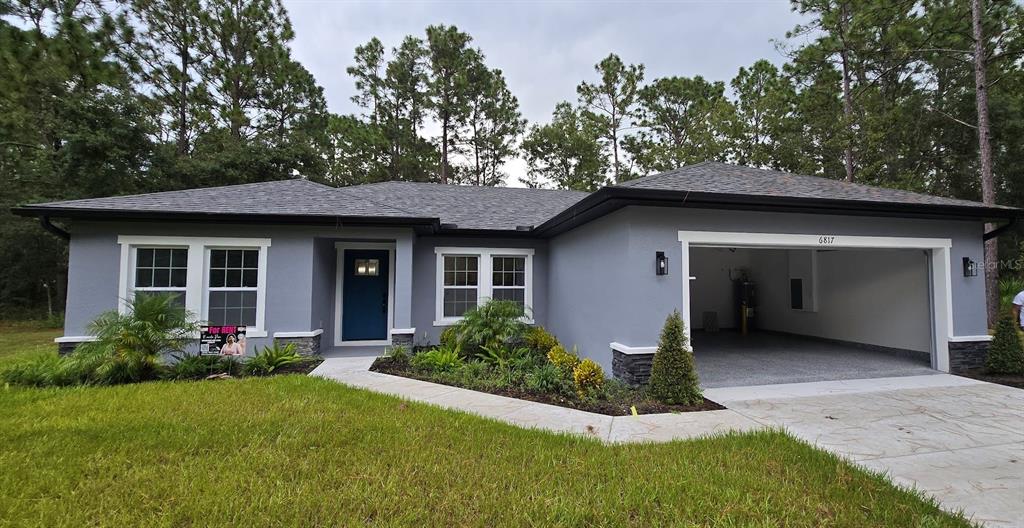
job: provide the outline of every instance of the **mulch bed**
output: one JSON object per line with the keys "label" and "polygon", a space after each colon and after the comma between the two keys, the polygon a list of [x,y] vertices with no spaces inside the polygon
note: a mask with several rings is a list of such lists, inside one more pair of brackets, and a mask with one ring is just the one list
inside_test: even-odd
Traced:
{"label": "mulch bed", "polygon": [[[678,413],[722,410],[727,408],[706,398],[697,406],[668,405],[653,400],[621,401],[603,401],[585,402],[558,395],[535,393],[508,389],[486,390],[475,387],[459,387],[461,388],[524,400],[547,404],[610,416],[626,416],[632,414],[630,406],[635,406],[638,414]],[[386,358],[380,358],[370,367],[371,371],[452,386],[458,386],[433,379],[429,376],[392,363]]]}
{"label": "mulch bed", "polygon": [[998,374],[990,374],[986,372],[984,368],[977,368],[955,373],[958,375],[965,377],[1016,388],[1024,389],[1024,375]]}

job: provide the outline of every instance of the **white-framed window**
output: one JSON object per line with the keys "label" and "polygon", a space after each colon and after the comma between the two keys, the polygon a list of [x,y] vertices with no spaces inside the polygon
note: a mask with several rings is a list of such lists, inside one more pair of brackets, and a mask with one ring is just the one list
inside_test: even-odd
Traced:
{"label": "white-framed window", "polygon": [[450,325],[460,320],[466,311],[482,304],[491,298],[514,301],[524,306],[525,321],[532,324],[533,288],[533,262],[534,250],[527,248],[483,248],[439,247],[435,249],[437,268],[435,326]]}
{"label": "white-framed window", "polygon": [[248,326],[248,337],[266,337],[265,320],[267,257],[270,239],[210,237],[139,236],[122,235],[117,238],[121,248],[121,271],[119,285],[120,310],[124,312],[131,297],[141,292],[158,291],[180,292],[183,306],[203,321],[217,325],[231,324]]}
{"label": "white-framed window", "polygon": [[171,293],[176,295],[175,303],[183,307],[186,305],[187,267],[188,247],[142,246],[137,246],[132,248],[131,292],[135,295],[153,293]]}

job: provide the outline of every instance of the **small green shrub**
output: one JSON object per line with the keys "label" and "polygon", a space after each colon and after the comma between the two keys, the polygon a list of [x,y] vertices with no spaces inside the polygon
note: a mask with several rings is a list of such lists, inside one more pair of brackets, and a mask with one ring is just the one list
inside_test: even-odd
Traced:
{"label": "small green shrub", "polygon": [[0,379],[9,384],[16,385],[38,387],[59,385],[55,381],[63,365],[62,358],[54,354],[43,354],[13,363],[0,371]]}
{"label": "small green shrub", "polygon": [[519,363],[520,366],[529,360],[530,349],[525,347],[515,347],[505,344],[482,345],[476,357],[483,362],[502,369],[507,369],[513,366],[513,363]]}
{"label": "small green shrub", "polygon": [[457,325],[453,325],[444,328],[439,337],[440,346],[451,347],[458,345],[458,329]]}
{"label": "small green shrub", "polygon": [[699,404],[703,399],[699,383],[693,354],[689,349],[681,316],[677,310],[667,318],[660,337],[659,344],[653,359],[648,392],[652,397],[666,404],[691,405]]}
{"label": "small green shrub", "polygon": [[994,374],[1024,374],[1024,350],[1017,327],[1017,323],[1012,314],[1007,314],[999,318],[997,323],[994,337],[990,345],[986,362],[987,371]]}
{"label": "small green shrub", "polygon": [[573,378],[577,396],[581,399],[585,399],[594,398],[601,390],[604,380],[604,376],[603,369],[595,362],[588,358],[580,362],[573,370]]}
{"label": "small green shrub", "polygon": [[428,351],[417,354],[413,356],[410,362],[411,366],[418,370],[432,372],[447,372],[455,370],[464,364],[459,348],[457,347],[437,347]]}
{"label": "small green shrub", "polygon": [[545,356],[552,349],[560,344],[556,337],[541,326],[536,326],[528,329],[525,334],[524,339],[524,344],[528,347],[535,353],[540,356]]}
{"label": "small green shrub", "polygon": [[565,376],[563,371],[551,363],[543,363],[525,375],[525,387],[529,392],[549,394],[568,395],[572,393],[572,385]]}
{"label": "small green shrub", "polygon": [[189,354],[182,356],[175,356],[176,362],[169,366],[166,373],[166,378],[174,380],[188,380],[201,379],[213,374],[222,372],[222,362],[220,356],[208,355]]}
{"label": "small green shrub", "polygon": [[295,345],[291,343],[281,346],[275,343],[271,346],[264,347],[245,364],[245,369],[249,374],[256,375],[268,375],[286,366],[302,362],[305,358],[295,351]]}
{"label": "small green shrub", "polygon": [[565,376],[571,377],[573,371],[580,361],[577,355],[566,351],[564,347],[560,345],[555,345],[547,354],[547,358],[550,363],[562,371]]}
{"label": "small green shrub", "polygon": [[385,356],[390,358],[395,364],[407,364],[410,358],[409,355],[408,348],[403,345],[392,346],[387,352]]}
{"label": "small green shrub", "polygon": [[476,354],[482,346],[492,346],[520,342],[528,326],[521,320],[524,315],[523,308],[515,302],[500,300],[489,300],[484,304],[469,310],[464,314],[463,319],[453,326],[457,341],[462,348],[463,353],[471,356]]}

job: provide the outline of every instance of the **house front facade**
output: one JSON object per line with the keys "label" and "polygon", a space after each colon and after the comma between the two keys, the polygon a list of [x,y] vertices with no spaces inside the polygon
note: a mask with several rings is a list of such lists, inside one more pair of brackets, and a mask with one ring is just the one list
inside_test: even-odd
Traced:
{"label": "house front facade", "polygon": [[246,325],[250,351],[273,341],[297,343],[305,352],[328,355],[367,347],[381,351],[393,344],[422,345],[437,343],[441,331],[487,299],[507,299],[524,305],[529,323],[542,325],[617,376],[628,378],[650,358],[667,314],[679,309],[693,335],[699,361],[702,336],[722,332],[773,332],[921,356],[932,369],[951,372],[982,361],[988,341],[985,307],[983,249],[986,222],[1008,226],[1020,212],[1015,209],[717,163],[703,163],[587,193],[552,190],[468,187],[394,181],[339,189],[299,180],[29,205],[15,209],[18,214],[40,217],[47,228],[63,234],[50,220],[63,220],[71,245],[63,349],[90,339],[88,323],[103,311],[126,308],[127,299],[144,292],[175,292],[184,306],[210,325]]}

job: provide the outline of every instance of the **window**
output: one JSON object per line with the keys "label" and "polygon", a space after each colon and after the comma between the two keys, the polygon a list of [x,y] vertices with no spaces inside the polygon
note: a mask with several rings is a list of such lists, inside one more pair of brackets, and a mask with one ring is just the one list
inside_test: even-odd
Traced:
{"label": "window", "polygon": [[258,291],[259,249],[210,249],[209,256],[208,323],[212,325],[240,325],[255,326],[257,306]]}
{"label": "window", "polygon": [[791,309],[798,310],[803,310],[803,280],[799,278],[791,278],[790,284]]}
{"label": "window", "polygon": [[443,314],[444,318],[460,317],[469,309],[477,306],[479,285],[479,277],[478,268],[479,258],[475,256],[444,256],[443,263],[444,263]]}
{"label": "window", "polygon": [[492,298],[513,301],[523,306],[526,320],[531,323],[530,317],[532,305],[532,266],[534,250],[526,248],[440,248],[434,248],[437,256],[437,298],[434,325],[448,325],[458,321],[467,311]]}
{"label": "window", "polygon": [[188,250],[184,248],[150,247],[136,247],[135,252],[133,294],[176,293],[175,303],[183,307],[186,303],[187,269]]}
{"label": "window", "polygon": [[526,280],[526,256],[494,256],[492,260],[492,298],[496,299],[513,301],[525,308]]}
{"label": "window", "polygon": [[181,295],[178,302],[198,319],[213,325],[249,325],[247,337],[265,337],[265,296],[268,250],[272,239],[261,238],[121,235],[117,238],[121,249],[118,298],[123,300],[119,305],[119,312],[126,313],[133,295],[151,292],[175,292]]}

